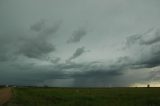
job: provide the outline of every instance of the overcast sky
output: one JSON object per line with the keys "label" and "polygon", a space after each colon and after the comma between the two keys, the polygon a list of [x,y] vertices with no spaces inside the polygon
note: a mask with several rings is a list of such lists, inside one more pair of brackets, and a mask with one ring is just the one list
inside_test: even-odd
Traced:
{"label": "overcast sky", "polygon": [[52,86],[130,86],[138,84],[143,84],[159,82],[160,80],[160,0],[0,0],[0,84],[34,85],[41,86],[45,85]]}

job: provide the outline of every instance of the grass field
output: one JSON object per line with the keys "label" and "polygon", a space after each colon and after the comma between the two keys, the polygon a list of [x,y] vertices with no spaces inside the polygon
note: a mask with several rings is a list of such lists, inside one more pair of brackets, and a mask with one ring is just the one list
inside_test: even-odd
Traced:
{"label": "grass field", "polygon": [[13,88],[13,90],[14,96],[10,102],[7,106],[160,106],[160,88]]}

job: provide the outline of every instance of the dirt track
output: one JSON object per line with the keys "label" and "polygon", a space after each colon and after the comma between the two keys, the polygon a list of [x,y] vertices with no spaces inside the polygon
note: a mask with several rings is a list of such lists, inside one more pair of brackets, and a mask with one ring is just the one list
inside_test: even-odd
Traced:
{"label": "dirt track", "polygon": [[11,88],[2,88],[4,89],[0,89],[0,106],[7,102],[8,100],[9,102],[9,98],[10,100],[12,95]]}

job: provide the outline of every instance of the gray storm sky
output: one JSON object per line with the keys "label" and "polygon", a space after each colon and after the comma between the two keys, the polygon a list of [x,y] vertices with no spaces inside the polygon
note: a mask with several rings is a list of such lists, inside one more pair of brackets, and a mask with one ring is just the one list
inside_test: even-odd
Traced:
{"label": "gray storm sky", "polygon": [[160,82],[159,75],[160,57],[160,6],[160,0],[1,0],[0,3],[0,84],[14,84],[27,85],[31,84],[36,85],[65,86],[102,86],[107,85],[120,86],[133,85],[136,83],[145,83]]}

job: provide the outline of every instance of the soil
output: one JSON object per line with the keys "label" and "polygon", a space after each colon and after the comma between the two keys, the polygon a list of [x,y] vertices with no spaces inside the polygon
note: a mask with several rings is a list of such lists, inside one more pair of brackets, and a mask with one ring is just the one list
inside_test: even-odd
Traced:
{"label": "soil", "polygon": [[12,93],[11,88],[3,88],[1,89],[0,90],[0,106],[6,103],[11,99]]}

